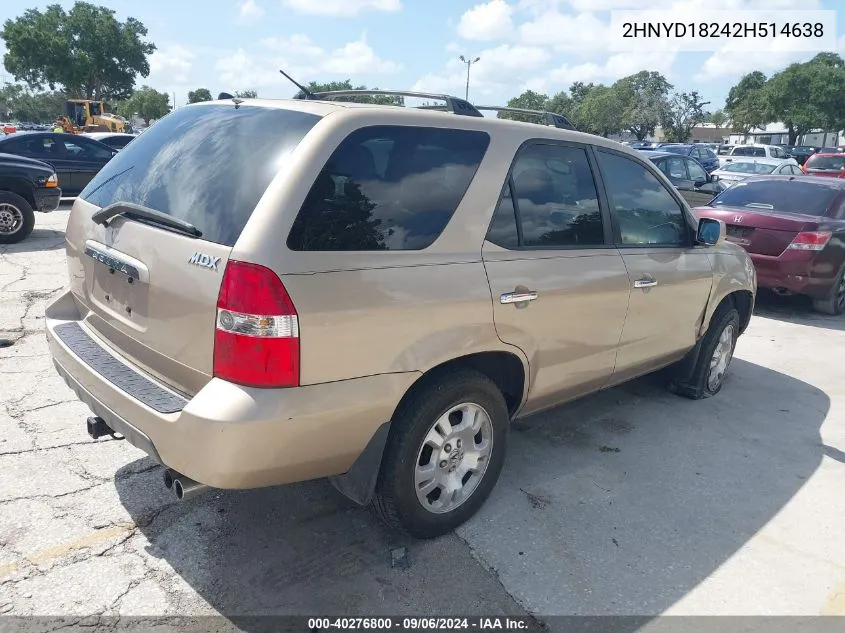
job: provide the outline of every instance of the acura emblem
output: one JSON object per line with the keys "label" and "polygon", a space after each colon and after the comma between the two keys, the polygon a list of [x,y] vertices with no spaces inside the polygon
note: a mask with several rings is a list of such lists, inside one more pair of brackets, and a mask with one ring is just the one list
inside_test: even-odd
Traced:
{"label": "acura emblem", "polygon": [[212,270],[217,270],[218,264],[221,258],[219,257],[215,257],[199,252],[195,252],[188,260],[189,263]]}
{"label": "acura emblem", "polygon": [[739,215],[735,215],[733,221],[734,219],[734,223],[741,223],[743,220],[743,216]]}

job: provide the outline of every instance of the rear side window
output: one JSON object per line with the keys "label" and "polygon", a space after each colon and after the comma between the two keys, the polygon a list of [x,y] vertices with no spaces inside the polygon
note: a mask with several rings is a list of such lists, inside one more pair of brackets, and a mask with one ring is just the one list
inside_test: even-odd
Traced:
{"label": "rear side window", "polygon": [[510,182],[500,203],[487,237],[489,241],[505,248],[589,247],[604,245],[604,233],[595,182],[585,150],[578,147],[539,144],[528,146],[519,153],[513,167]]}
{"label": "rear side window", "polygon": [[209,104],[177,109],[157,122],[112,158],[82,192],[80,197],[101,208],[118,201],[139,204],[191,223],[202,232],[202,239],[230,246],[234,245],[266,188],[282,166],[285,159],[319,120],[318,116],[296,111],[262,107]]}
{"label": "rear side window", "polygon": [[[748,182],[740,182],[718,195],[709,205],[716,207],[748,207],[760,212],[773,211],[798,213],[817,216],[824,216],[841,189],[834,185],[828,185],[822,182],[810,182],[806,180],[781,180],[770,179]],[[821,181],[825,178],[807,179]]]}
{"label": "rear side window", "polygon": [[735,148],[732,153],[733,156],[746,156],[765,157],[765,149],[756,147],[742,147],[738,148]]}
{"label": "rear side window", "polygon": [[452,217],[470,184],[489,145],[489,136],[481,131],[403,126],[372,126],[356,130],[339,145],[319,174],[294,222],[287,240],[288,248],[297,251],[421,250],[429,246],[438,238]]}

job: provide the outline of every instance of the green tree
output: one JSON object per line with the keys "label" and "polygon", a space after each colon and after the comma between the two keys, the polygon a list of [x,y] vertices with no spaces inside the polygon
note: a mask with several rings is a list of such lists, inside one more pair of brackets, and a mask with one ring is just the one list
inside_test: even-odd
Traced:
{"label": "green tree", "polygon": [[719,109],[707,114],[705,121],[712,124],[718,128],[723,128],[728,121],[728,117],[722,109]]}
{"label": "green tree", "polygon": [[[404,105],[404,100],[401,96],[395,95],[363,95],[358,95],[339,97],[332,99],[337,101],[384,105]],[[337,91],[352,90],[367,90],[368,88],[364,85],[354,86],[349,79],[341,81],[336,81],[321,83],[313,81],[309,83],[307,87],[309,91],[313,93]],[[301,90],[296,96],[302,97]],[[379,88],[371,88],[375,91]]]}
{"label": "green tree", "polygon": [[170,103],[170,99],[168,94],[159,92],[152,88],[145,85],[140,89],[134,92],[130,98],[120,103],[118,107],[118,113],[130,120],[133,116],[137,116],[144,120],[145,124],[149,125],[150,121],[154,119],[158,119],[164,116],[171,110]]}
{"label": "green tree", "polygon": [[[518,96],[511,99],[507,102],[507,107],[534,110],[548,110],[547,106],[549,99],[547,95],[536,92],[532,90],[527,90]],[[519,113],[499,112],[498,118],[527,122],[538,122],[537,116],[533,115]]]}
{"label": "green tree", "polygon": [[840,56],[832,53],[821,53],[808,62],[792,64],[782,71],[771,77],[765,86],[765,95],[768,100],[772,120],[782,121],[788,131],[790,145],[794,145],[798,137],[814,129],[839,130],[845,125],[845,63]]}
{"label": "green tree", "polygon": [[692,128],[697,124],[704,121],[705,115],[704,106],[708,104],[703,101],[698,91],[675,93],[670,100],[663,116],[662,125],[667,141],[674,142],[684,142],[689,139]]}
{"label": "green tree", "polygon": [[196,90],[188,92],[188,103],[195,103],[207,101],[211,101],[213,99],[210,91],[206,88],[199,88]]}
{"label": "green tree", "polygon": [[668,95],[673,86],[659,72],[642,70],[638,73],[618,80],[612,87],[616,92],[623,109],[623,117],[622,126],[630,131],[639,141],[653,134],[656,127],[660,124],[668,104]]}
{"label": "green tree", "polygon": [[747,134],[754,128],[764,126],[772,120],[768,105],[768,98],[766,92],[767,77],[761,71],[755,71],[742,77],[738,83],[729,90],[724,111],[730,120],[734,130],[743,134]]}
{"label": "green tree", "polygon": [[22,85],[13,83],[6,83],[0,90],[0,119],[7,120],[11,119],[16,108],[19,99],[24,90]]}
{"label": "green tree", "polygon": [[585,93],[577,109],[575,125],[580,130],[606,137],[610,135],[620,133],[624,128],[623,120],[624,106],[617,91],[610,86],[600,85],[591,85]]}
{"label": "green tree", "polygon": [[137,75],[147,77],[150,71],[148,56],[154,52],[155,45],[142,39],[147,35],[147,29],[140,21],[130,17],[124,22],[117,21],[114,10],[84,2],[76,2],[67,13],[59,4],[49,5],[43,12],[37,9],[28,9],[18,18],[6,20],[0,33],[8,51],[3,59],[5,68],[16,80],[25,82],[34,88],[50,87],[50,91],[62,86],[64,92],[73,97],[103,100],[126,98],[131,94]]}
{"label": "green tree", "polygon": [[233,94],[237,98],[247,99],[248,98],[257,98],[258,94],[256,90],[252,89],[245,89],[247,90],[237,91]]}
{"label": "green tree", "polygon": [[549,111],[571,118],[574,107],[573,101],[570,95],[566,92],[563,91],[556,94],[549,99],[545,105],[546,109]]}

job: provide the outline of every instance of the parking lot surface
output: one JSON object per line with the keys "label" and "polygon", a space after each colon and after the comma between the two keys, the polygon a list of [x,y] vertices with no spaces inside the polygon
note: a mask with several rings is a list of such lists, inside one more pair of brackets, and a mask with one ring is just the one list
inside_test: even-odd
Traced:
{"label": "parking lot surface", "polygon": [[344,614],[534,614],[540,621],[553,614],[630,614],[845,615],[845,372],[845,319],[815,315],[799,302],[763,303],[738,347],[729,380],[719,396],[695,403],[667,393],[655,378],[647,378],[516,423],[503,476],[483,510],[454,535],[421,543],[393,534],[323,481],[252,491],[215,491],[181,504],[162,484],[162,469],[126,442],[109,439],[91,441],[85,432],[86,409],[53,371],[43,332],[43,307],[67,284],[62,237],[68,211],[38,216],[34,234],[21,244],[0,248],[0,336],[15,342],[0,353],[0,613],[26,615],[183,615]]}

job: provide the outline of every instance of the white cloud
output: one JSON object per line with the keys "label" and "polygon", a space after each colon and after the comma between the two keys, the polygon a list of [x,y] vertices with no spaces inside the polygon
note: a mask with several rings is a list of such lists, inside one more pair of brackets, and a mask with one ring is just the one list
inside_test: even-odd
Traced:
{"label": "white cloud", "polygon": [[285,6],[298,13],[334,17],[352,17],[366,11],[396,12],[402,10],[401,0],[284,0]]}
{"label": "white cloud", "polygon": [[465,39],[483,41],[490,41],[505,38],[513,32],[513,26],[511,18],[513,11],[513,7],[503,0],[491,0],[485,3],[476,5],[464,13],[461,17],[457,27],[458,34]]}
{"label": "white cloud", "polygon": [[149,58],[150,70],[150,76],[142,81],[151,85],[160,84],[169,86],[186,84],[189,80],[193,66],[193,61],[197,55],[181,45],[169,45],[158,48]]}
{"label": "white cloud", "polygon": [[261,6],[254,0],[240,0],[237,7],[238,21],[243,24],[251,23],[262,17],[265,12],[262,6]]}
{"label": "white cloud", "polygon": [[594,82],[612,82],[623,77],[636,73],[642,70],[656,71],[669,76],[676,56],[672,53],[644,53],[622,53],[611,56],[603,63],[590,62],[572,65],[566,64],[553,70],[548,73],[549,78],[560,87],[568,87],[575,81]]}
{"label": "white cloud", "polygon": [[607,50],[610,34],[609,23],[596,17],[591,13],[581,13],[577,15],[565,14],[552,10],[536,16],[533,20],[523,23],[519,28],[520,39],[523,43],[542,46],[550,46],[560,51],[582,52]]}
{"label": "white cloud", "polygon": [[273,37],[262,39],[261,44],[266,48],[275,52],[287,55],[293,55],[311,58],[325,55],[325,50],[315,43],[305,34],[294,34],[286,37]]}
{"label": "white cloud", "polygon": [[341,48],[332,51],[321,67],[326,72],[340,74],[391,74],[397,72],[401,69],[401,65],[395,62],[378,57],[374,51],[366,42],[366,37],[362,35],[359,40],[348,43]]}

